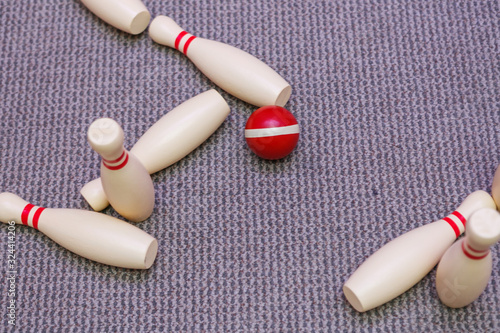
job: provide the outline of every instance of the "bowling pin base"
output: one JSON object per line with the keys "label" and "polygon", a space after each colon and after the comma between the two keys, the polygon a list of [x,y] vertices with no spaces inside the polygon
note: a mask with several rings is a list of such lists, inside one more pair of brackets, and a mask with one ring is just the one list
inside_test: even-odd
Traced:
{"label": "bowling pin base", "polygon": [[276,99],[271,105],[275,105],[283,107],[288,101],[291,95],[292,91],[292,89],[290,85],[285,86],[283,89]]}
{"label": "bowling pin base", "polygon": [[153,264],[156,258],[157,253],[158,249],[158,243],[156,239],[154,239],[150,244],[147,249],[144,259],[143,269],[149,269]]}
{"label": "bowling pin base", "polygon": [[147,27],[150,21],[151,16],[149,12],[148,11],[144,11],[139,13],[138,13],[130,23],[127,28],[128,28],[126,32],[128,32],[131,34],[136,35],[142,33]]}
{"label": "bowling pin base", "polygon": [[98,178],[84,185],[80,191],[81,194],[94,211],[101,211],[105,209],[109,204],[109,202],[103,189],[102,186],[101,178]]}
{"label": "bowling pin base", "polygon": [[104,21],[113,26],[121,30],[134,35],[142,33],[147,27],[151,18],[149,11],[140,0],[82,0],[82,2],[87,8]]}
{"label": "bowling pin base", "polygon": [[359,312],[366,312],[364,311],[370,310],[364,306],[361,301],[356,295],[348,286],[344,285],[343,288],[343,292],[346,298],[353,308]]}

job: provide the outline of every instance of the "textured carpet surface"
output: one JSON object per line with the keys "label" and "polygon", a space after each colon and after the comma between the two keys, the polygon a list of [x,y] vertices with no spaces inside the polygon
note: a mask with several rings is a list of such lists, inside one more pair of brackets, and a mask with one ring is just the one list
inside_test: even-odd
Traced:
{"label": "textured carpet surface", "polygon": [[[143,272],[101,265],[73,254],[32,228],[16,226],[15,332],[371,332],[500,332],[500,246],[493,247],[493,274],[481,298],[465,308],[451,309],[441,304],[435,289],[435,269],[405,294],[367,313],[357,313],[342,295],[343,283],[368,256],[394,237],[448,215],[474,190],[490,191],[494,172],[500,162],[500,5],[498,1],[403,1],[391,0],[323,1],[205,0],[143,1],[153,16],[168,15],[194,35],[224,42],[249,52],[271,66],[290,83],[294,91],[286,106],[297,118],[302,134],[295,152],[281,161],[262,161],[247,148],[243,134],[246,120],[256,108],[235,98],[215,86],[181,52],[152,42],[147,31],[135,37],[120,31],[100,20],[78,1],[1,0],[0,5],[0,191],[12,192],[41,207],[91,209],[79,193],[82,186],[99,174],[99,159],[85,139],[90,122],[102,116],[115,118],[125,130],[125,146],[129,149],[158,118],[189,98],[214,87],[232,108],[227,120],[206,142],[179,162],[153,175],[157,201],[151,218],[136,225],[159,239],[159,253],[152,268]],[[7,224],[0,225],[0,250],[2,266],[0,332],[13,330],[8,321],[9,290]],[[111,207],[102,212],[119,218]]]}

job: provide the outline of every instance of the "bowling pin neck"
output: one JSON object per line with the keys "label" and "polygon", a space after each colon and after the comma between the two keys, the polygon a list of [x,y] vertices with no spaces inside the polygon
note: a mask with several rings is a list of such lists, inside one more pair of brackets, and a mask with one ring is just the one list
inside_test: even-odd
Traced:
{"label": "bowling pin neck", "polygon": [[462,240],[461,245],[462,250],[465,256],[466,256],[471,259],[475,260],[479,260],[484,258],[488,255],[490,251],[489,246],[485,251],[484,248],[480,250],[473,247],[469,244],[466,238]]}
{"label": "bowling pin neck", "polygon": [[467,218],[468,218],[476,211],[483,208],[496,208],[495,202],[491,196],[487,192],[479,190],[472,193],[466,197],[462,203],[457,209],[457,211]]}
{"label": "bowling pin neck", "polygon": [[484,208],[473,213],[468,222],[466,232],[466,248],[476,252],[487,252],[489,248],[500,240],[500,214],[496,209],[488,208]]}
{"label": "bowling pin neck", "polygon": [[191,43],[197,37],[190,34],[177,25],[177,23],[170,18],[166,16],[158,16],[150,23],[149,33],[152,39],[156,42],[160,44],[168,46],[176,49],[182,52],[187,55],[188,48]]}
{"label": "bowling pin neck", "polygon": [[117,122],[109,118],[101,118],[92,123],[89,128],[87,137],[91,146],[96,152],[100,154],[103,159],[107,161],[114,161],[123,158],[124,152],[123,141],[124,143],[124,134],[122,129]]}
{"label": "bowling pin neck", "polygon": [[[469,219],[473,213],[483,208],[496,208],[496,205],[493,199],[486,191],[479,190],[472,193],[466,197],[462,203],[455,211],[461,214],[464,219],[464,227],[465,225],[465,219]],[[464,231],[460,226],[460,234]]]}
{"label": "bowling pin neck", "polygon": [[456,239],[457,238],[465,231],[466,219],[462,213],[460,211],[456,210],[451,214],[440,220],[446,222],[451,228],[455,234]]}
{"label": "bowling pin neck", "polygon": [[464,231],[468,220],[473,213],[479,209],[484,208],[492,208],[496,207],[494,202],[492,198],[487,192],[483,191],[476,191],[469,195],[456,210],[451,214],[441,220],[447,223],[453,230],[457,239]]}
{"label": "bowling pin neck", "polygon": [[121,169],[126,166],[129,161],[129,154],[126,150],[122,150],[122,152],[120,156],[116,159],[112,160],[102,159],[102,165],[107,168],[111,170],[117,170]]}
{"label": "bowling pin neck", "polygon": [[17,224],[22,224],[30,226],[38,230],[38,222],[41,215],[45,208],[32,205],[18,196],[11,193],[5,192],[0,194],[0,221],[7,223],[10,221],[13,221]]}

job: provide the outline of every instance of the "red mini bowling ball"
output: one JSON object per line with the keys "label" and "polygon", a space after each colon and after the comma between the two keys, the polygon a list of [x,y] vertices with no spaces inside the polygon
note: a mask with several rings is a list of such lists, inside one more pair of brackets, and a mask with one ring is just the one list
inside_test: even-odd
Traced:
{"label": "red mini bowling ball", "polygon": [[249,147],[254,153],[262,158],[272,160],[280,159],[290,154],[297,144],[299,137],[299,126],[295,118],[289,111],[282,107],[281,106],[265,106],[258,109],[251,115],[247,121],[245,128],[245,135],[246,141]]}

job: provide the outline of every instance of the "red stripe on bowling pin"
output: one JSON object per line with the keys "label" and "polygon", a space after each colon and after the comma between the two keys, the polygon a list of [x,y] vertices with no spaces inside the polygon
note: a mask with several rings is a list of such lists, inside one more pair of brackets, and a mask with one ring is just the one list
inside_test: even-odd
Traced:
{"label": "red stripe on bowling pin", "polygon": [[183,52],[186,56],[187,54],[188,48],[191,43],[196,37],[197,36],[191,36],[186,42],[184,46],[184,52]]}
{"label": "red stripe on bowling pin", "polygon": [[185,31],[182,31],[177,37],[175,43],[175,47],[178,51],[179,50],[179,46],[182,39],[186,34],[189,34]]}
{"label": "red stripe on bowling pin", "polygon": [[[29,222],[30,222],[29,216],[31,211],[35,206],[31,204],[27,204],[24,208],[21,216],[21,220],[23,224],[29,226]],[[38,230],[38,225],[39,219],[41,214],[45,208],[41,207],[38,207],[35,212],[31,220],[31,225],[33,228]]]}
{"label": "red stripe on bowling pin", "polygon": [[[461,234],[461,232],[459,227],[455,221],[449,217],[446,217],[442,219],[447,222],[451,227],[455,233],[457,239]],[[463,217],[464,216],[457,211],[455,211],[450,215],[452,215],[458,218],[462,223],[465,229],[466,219]]]}
{"label": "red stripe on bowling pin", "polygon": [[[127,152],[126,154],[125,150],[122,155],[117,159],[112,161],[104,160],[103,158],[103,165],[107,168],[111,170],[117,170],[121,169],[126,166],[127,162],[128,164],[129,156]],[[118,163],[122,160],[124,161],[119,164],[115,165],[111,165],[114,164]]]}
{"label": "red stripe on bowling pin", "polygon": [[36,211],[33,218],[33,229],[34,227],[37,231],[38,229],[38,225],[39,219],[41,214],[45,208],[41,207],[39,207]]}
{"label": "red stripe on bowling pin", "polygon": [[[478,251],[472,248],[464,241],[462,243],[462,249],[464,254],[469,258],[473,260],[479,260],[484,258],[488,255],[489,251],[489,250],[485,253],[482,251]],[[472,252],[474,252],[480,254],[480,255],[473,254]]]}
{"label": "red stripe on bowling pin", "polygon": [[23,210],[22,214],[21,215],[21,220],[24,225],[28,225],[28,217],[31,210],[31,209],[35,206],[31,204],[27,204]]}
{"label": "red stripe on bowling pin", "polygon": [[118,163],[121,159],[122,160],[126,153],[124,150],[122,153],[122,155],[120,155],[120,157],[114,160],[105,160],[107,163],[112,164]]}
{"label": "red stripe on bowling pin", "polygon": [[466,220],[464,216],[458,212],[456,211],[455,211],[451,214],[457,217],[462,223],[465,229],[466,224]]}
{"label": "red stripe on bowling pin", "polygon": [[[182,31],[177,37],[175,41],[175,48],[180,51],[187,55],[188,48],[192,41],[196,38],[198,38],[196,36],[192,35],[185,31]],[[182,40],[183,40],[185,36],[189,36],[187,40],[184,44],[182,50],[180,48],[180,44]]]}

